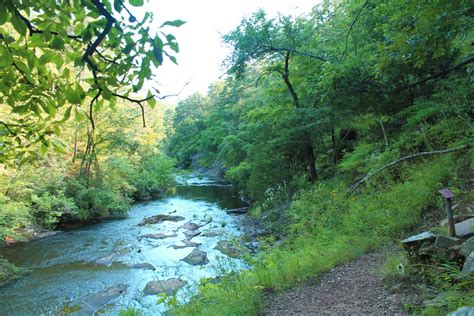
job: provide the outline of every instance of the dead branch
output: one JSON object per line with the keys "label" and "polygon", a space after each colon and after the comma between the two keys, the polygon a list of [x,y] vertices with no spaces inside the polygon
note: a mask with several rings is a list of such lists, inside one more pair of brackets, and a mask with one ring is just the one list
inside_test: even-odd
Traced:
{"label": "dead branch", "polygon": [[422,152],[403,157],[391,162],[376,169],[371,171],[365,176],[349,188],[347,191],[346,197],[350,197],[360,186],[372,177],[380,172],[397,164],[402,162],[416,158],[428,156],[438,155],[445,154],[468,149],[474,146],[471,144],[466,144],[458,147],[441,150],[426,152]]}

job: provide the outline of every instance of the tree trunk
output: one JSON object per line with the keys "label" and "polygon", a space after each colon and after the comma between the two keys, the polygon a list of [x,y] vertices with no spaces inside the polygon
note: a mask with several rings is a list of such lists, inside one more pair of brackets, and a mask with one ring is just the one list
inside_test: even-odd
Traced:
{"label": "tree trunk", "polygon": [[337,140],[335,133],[335,129],[336,128],[332,127],[331,131],[331,135],[333,154],[333,164],[336,165],[339,159],[338,147]]}
{"label": "tree trunk", "polygon": [[[312,143],[310,134],[307,132],[305,135],[306,141],[302,149],[304,154],[304,158],[308,175],[308,180],[313,183],[317,178],[317,171],[315,165],[315,160],[314,149]],[[281,74],[286,86],[292,97],[293,103],[297,109],[300,107],[300,102],[297,93],[292,84],[289,78],[289,61],[291,53],[288,51],[285,55],[285,61],[284,70]]]}
{"label": "tree trunk", "polygon": [[312,145],[309,141],[305,147],[305,152],[308,175],[308,179],[310,182],[314,182],[317,178],[318,176],[317,171],[315,165],[315,159],[314,150]]}

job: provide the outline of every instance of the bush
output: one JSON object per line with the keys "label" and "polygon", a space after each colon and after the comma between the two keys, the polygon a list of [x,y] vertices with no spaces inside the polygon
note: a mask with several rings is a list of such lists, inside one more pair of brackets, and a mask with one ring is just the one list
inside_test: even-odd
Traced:
{"label": "bush", "polygon": [[77,207],[72,198],[65,197],[62,193],[56,196],[46,193],[41,196],[38,196],[34,194],[31,197],[31,208],[32,214],[38,224],[45,228],[50,229],[55,227],[55,226],[64,215],[75,216],[77,215]]}
{"label": "bush", "polygon": [[174,183],[174,167],[175,161],[163,155],[156,154],[143,157],[139,162],[130,180],[131,184],[136,188],[135,196],[138,200],[148,196],[155,197],[162,196]]}

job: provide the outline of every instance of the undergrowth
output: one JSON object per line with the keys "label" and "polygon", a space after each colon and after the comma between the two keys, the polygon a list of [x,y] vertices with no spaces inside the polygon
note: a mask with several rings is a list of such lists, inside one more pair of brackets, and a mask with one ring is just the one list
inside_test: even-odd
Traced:
{"label": "undergrowth", "polygon": [[384,178],[384,187],[369,186],[363,193],[347,199],[346,192],[348,185],[336,179],[315,186],[300,193],[293,201],[287,215],[290,223],[288,227],[289,237],[283,242],[252,259],[253,266],[250,270],[224,277],[221,283],[202,285],[198,294],[188,304],[172,306],[175,315],[255,315],[262,309],[265,293],[281,291],[309,278],[313,278],[337,265],[350,260],[366,252],[374,250],[392,240],[401,238],[405,232],[418,223],[422,214],[429,210],[442,210],[442,200],[435,194],[439,188],[446,186],[456,186],[460,180],[453,173],[458,165],[465,165],[465,155],[450,154],[428,161],[423,161],[404,167],[400,171],[407,175],[402,182],[391,181],[387,175],[379,175]]}

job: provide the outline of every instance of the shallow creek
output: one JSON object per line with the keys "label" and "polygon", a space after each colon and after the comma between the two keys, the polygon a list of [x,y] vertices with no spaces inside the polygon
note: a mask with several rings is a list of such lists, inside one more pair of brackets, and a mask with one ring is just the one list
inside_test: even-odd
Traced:
{"label": "shallow creek", "polygon": [[[175,195],[164,199],[135,205],[130,211],[126,219],[110,221],[60,233],[44,239],[7,248],[0,248],[0,253],[16,265],[32,270],[26,277],[0,290],[0,315],[54,315],[63,313],[81,315],[116,315],[119,310],[129,307],[139,308],[145,315],[156,315],[165,311],[167,307],[157,304],[157,296],[144,294],[144,289],[150,281],[176,279],[182,280],[185,285],[176,292],[180,300],[186,300],[195,292],[201,278],[213,278],[226,271],[243,268],[244,264],[241,260],[228,257],[215,248],[219,241],[230,240],[240,235],[240,228],[235,217],[227,214],[224,209],[244,207],[234,187],[211,179],[196,176],[178,179],[181,184],[177,187]],[[194,265],[181,261],[195,249],[206,252],[209,263],[201,265]],[[139,225],[145,218],[159,214],[184,217],[178,221],[165,221],[155,224]],[[190,230],[182,226],[188,223],[194,223],[194,232],[199,235],[189,238]],[[143,235],[156,235],[162,233],[161,238],[151,238]],[[187,241],[189,247],[183,247]],[[189,242],[202,244],[197,246]]]}

